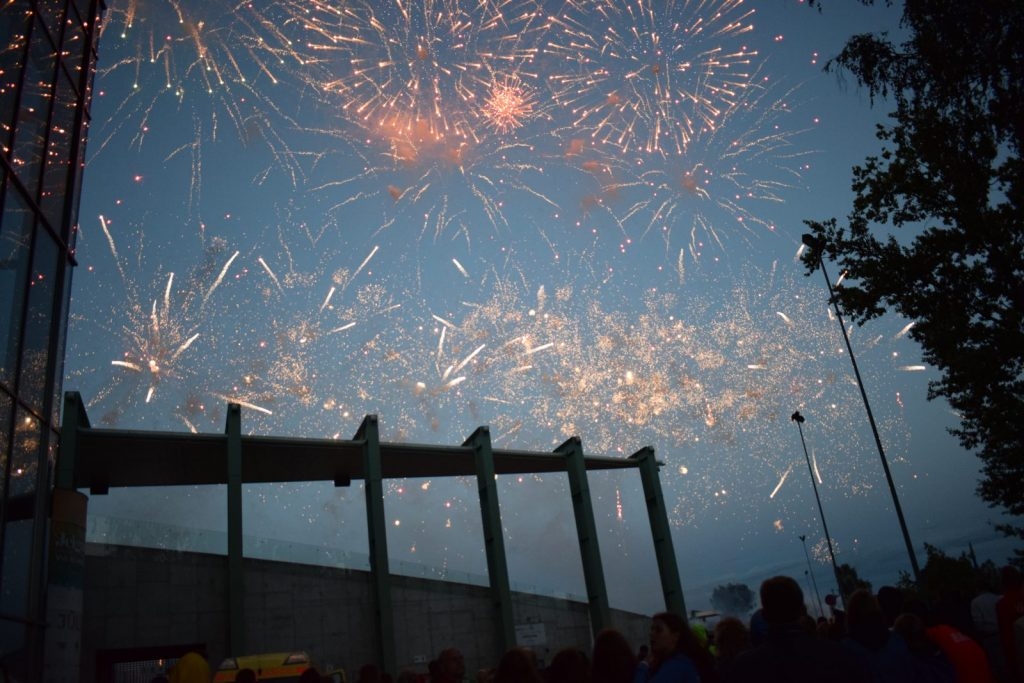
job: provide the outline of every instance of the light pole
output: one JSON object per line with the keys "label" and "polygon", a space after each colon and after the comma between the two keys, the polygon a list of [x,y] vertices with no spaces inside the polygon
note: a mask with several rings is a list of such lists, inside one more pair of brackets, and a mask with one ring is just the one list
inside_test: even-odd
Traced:
{"label": "light pole", "polygon": [[802,424],[806,419],[797,411],[792,414],[791,419],[797,424],[803,449],[808,467],[823,529],[827,543],[832,566],[839,591],[845,605],[845,596],[842,595],[842,586],[831,540],[817,487],[813,469],[802,430]]}
{"label": "light pole", "polygon": [[802,534],[798,536],[802,543],[803,548],[808,567],[807,573],[809,574],[819,609],[819,615],[824,616],[823,606],[814,575],[813,569],[806,546],[806,535]]}
{"label": "light pole", "polygon": [[829,302],[833,305],[851,361],[858,387],[862,398],[891,495],[908,554],[915,581],[920,583],[920,571],[897,492],[864,386],[852,348],[836,295],[824,265],[824,242],[810,234],[803,234],[802,243],[809,248],[814,249],[820,267],[824,277],[829,295]]}

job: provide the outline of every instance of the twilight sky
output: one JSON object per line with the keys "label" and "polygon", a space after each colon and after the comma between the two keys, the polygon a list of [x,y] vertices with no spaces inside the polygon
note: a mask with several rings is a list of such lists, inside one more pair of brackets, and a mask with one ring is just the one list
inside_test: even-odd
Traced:
{"label": "twilight sky", "polygon": [[[241,402],[246,433],[351,439],[365,413],[380,415],[382,440],[459,445],[480,424],[490,425],[495,446],[547,450],[578,434],[588,454],[626,456],[647,444],[657,450],[688,607],[705,608],[713,586],[786,572],[804,579],[803,533],[821,589],[831,586],[825,541],[792,411],[800,409],[837,558],[881,586],[910,568],[864,409],[820,273],[808,279],[797,259],[804,219],[843,216],[850,205],[850,167],[878,149],[872,132],[887,110],[821,68],[854,31],[897,30],[898,12],[833,1],[820,13],[794,0],[635,1],[449,0],[418,2],[111,0],[100,44],[64,387],[82,392],[95,427],[222,432],[226,402]],[[926,383],[935,376],[906,334],[912,321],[889,316],[852,332],[852,341],[921,563],[926,542],[958,554],[972,540],[980,558],[1004,559],[1008,546],[990,527],[1000,516],[974,497],[979,462],[944,431],[957,420],[944,402],[926,402]],[[389,481],[386,502],[393,569],[451,579],[487,573],[474,480]],[[344,490],[322,484],[253,486],[245,490],[247,553],[283,546],[291,556],[365,566],[365,510],[359,482]],[[499,492],[513,583],[558,592],[585,592],[565,476],[501,477]],[[651,612],[661,607],[649,527],[635,471],[590,476],[612,606]],[[119,492],[90,500],[91,538],[117,529],[141,544],[223,537],[225,490],[212,488]]]}

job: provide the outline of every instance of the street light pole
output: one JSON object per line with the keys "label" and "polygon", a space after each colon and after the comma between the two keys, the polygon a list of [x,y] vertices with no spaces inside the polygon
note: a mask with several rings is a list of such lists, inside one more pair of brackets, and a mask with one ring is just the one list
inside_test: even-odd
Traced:
{"label": "street light pole", "polygon": [[819,593],[814,574],[813,569],[806,546],[806,535],[802,534],[798,536],[802,543],[803,548],[808,567],[808,573],[810,577],[817,601],[819,609],[819,615],[824,616],[823,604]]}
{"label": "street light pole", "polygon": [[791,419],[797,424],[803,449],[811,478],[813,489],[819,510],[821,520],[838,589],[845,605],[845,597],[842,593],[842,584],[840,580],[840,575],[836,561],[830,535],[828,529],[816,483],[813,469],[802,430],[802,424],[806,419],[797,411],[792,414]]}
{"label": "street light pole", "polygon": [[810,234],[803,234],[802,239],[803,245],[815,250],[818,262],[824,277],[829,295],[829,301],[834,308],[851,361],[857,384],[862,398],[891,495],[908,554],[915,581],[920,584],[920,571],[897,492],[864,386],[839,306],[838,299],[826,270],[824,262],[824,242]]}

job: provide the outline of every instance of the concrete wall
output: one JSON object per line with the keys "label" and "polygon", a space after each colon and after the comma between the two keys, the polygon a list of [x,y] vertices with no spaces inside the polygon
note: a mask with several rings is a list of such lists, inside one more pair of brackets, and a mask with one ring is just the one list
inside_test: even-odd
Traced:
{"label": "concrete wall", "polygon": [[[96,655],[99,651],[204,642],[214,668],[226,654],[226,584],[227,558],[223,556],[89,543],[86,548],[86,578],[83,620],[82,683],[94,680]],[[342,666],[353,681],[360,666],[374,657],[373,595],[369,572],[250,559],[244,562],[246,642],[250,653],[299,649],[309,651],[321,667]],[[495,665],[500,656],[491,597],[488,588],[395,575],[391,580],[398,666],[423,671],[442,649],[455,645],[463,652],[470,675],[478,669]],[[563,647],[574,646],[590,651],[591,637],[587,604],[543,596],[514,593],[514,622],[544,662]],[[613,625],[637,645],[646,642],[649,619],[645,616],[613,610]]]}

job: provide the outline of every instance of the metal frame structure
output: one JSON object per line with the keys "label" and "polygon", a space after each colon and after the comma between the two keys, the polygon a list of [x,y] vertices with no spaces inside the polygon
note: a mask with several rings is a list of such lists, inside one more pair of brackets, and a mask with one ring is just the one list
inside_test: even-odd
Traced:
{"label": "metal frame structure", "polygon": [[56,452],[64,352],[87,135],[99,29],[105,7],[103,0],[22,0],[3,4],[4,49],[0,55],[0,72],[3,76],[0,110],[0,352],[0,610],[0,657],[10,678],[41,681],[46,641],[56,632],[47,618],[48,513],[51,467]]}
{"label": "metal frame structure", "polygon": [[687,615],[653,449],[647,446],[628,458],[585,456],[580,438],[574,437],[549,453],[492,448],[488,427],[479,427],[460,447],[380,442],[377,416],[367,414],[352,440],[314,440],[242,435],[240,405],[228,404],[225,435],[92,429],[79,393],[65,393],[61,447],[54,481],[57,489],[88,489],[93,495],[104,494],[112,487],[227,484],[228,549],[227,642],[234,653],[245,652],[242,556],[242,484],[333,480],[335,486],[348,486],[354,478],[365,481],[370,564],[374,590],[378,658],[383,670],[395,674],[395,641],[383,498],[383,479],[402,477],[477,476],[484,541],[499,644],[505,650],[515,645],[511,594],[495,476],[501,474],[567,472],[569,479],[590,610],[591,631],[595,634],[612,624],[586,472],[590,470],[640,469],[666,609]]}

